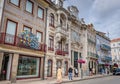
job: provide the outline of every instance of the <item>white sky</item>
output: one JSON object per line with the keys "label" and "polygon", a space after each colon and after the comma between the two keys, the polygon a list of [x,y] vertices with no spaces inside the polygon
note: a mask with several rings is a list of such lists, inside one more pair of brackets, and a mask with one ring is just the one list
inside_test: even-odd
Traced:
{"label": "white sky", "polygon": [[88,25],[88,23],[92,23],[94,24],[94,28],[97,30],[107,33],[109,32],[109,36],[111,39],[115,38],[119,38],[120,36],[120,0],[68,0],[64,1],[64,7],[67,8],[67,6],[73,5],[78,7],[77,8],[79,9],[79,16],[80,18],[84,18],[85,21]]}

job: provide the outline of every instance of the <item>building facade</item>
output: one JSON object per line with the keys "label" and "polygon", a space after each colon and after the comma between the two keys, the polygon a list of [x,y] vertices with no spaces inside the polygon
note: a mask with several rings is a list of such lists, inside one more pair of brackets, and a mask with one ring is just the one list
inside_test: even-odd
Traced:
{"label": "building facade", "polygon": [[115,38],[117,39],[112,39],[111,42],[111,49],[112,59],[113,65],[115,62],[118,66],[119,68],[120,66],[120,38]]}
{"label": "building facade", "polygon": [[53,1],[51,0],[51,3],[48,9],[47,19],[47,23],[46,38],[47,49],[45,60],[45,78],[50,78],[48,77],[52,78],[50,77],[54,78],[55,76],[56,78],[57,70],[60,66],[63,72],[63,76],[66,76],[68,73],[68,67],[70,63],[68,62],[70,61],[69,52],[70,51],[69,48],[70,44],[69,43],[69,36],[70,32],[69,34],[68,23],[68,13],[69,15],[68,11],[63,8],[63,0],[53,0]]}
{"label": "building facade", "polygon": [[2,16],[1,18],[0,16],[1,21],[0,30],[0,80],[9,80],[12,82],[14,82],[19,79],[37,78],[41,78],[40,79],[44,77],[43,70],[44,72],[44,65],[45,49],[46,45],[45,44],[46,26],[46,11],[49,5],[49,4],[47,1],[43,0],[3,0],[1,1],[3,6],[1,11],[3,11]]}
{"label": "building facade", "polygon": [[99,68],[98,66],[98,70],[100,73],[102,68],[105,72],[105,70],[106,68],[110,70],[109,71],[111,70],[112,60],[111,53],[110,40],[105,34],[105,33],[97,31],[96,38],[97,43],[96,46],[96,51],[98,55],[99,59],[98,57],[98,64]]}
{"label": "building facade", "polygon": [[86,24],[86,31],[85,29],[84,34],[85,38],[83,39],[86,40],[82,42],[84,42],[84,48],[83,46],[84,50],[83,52],[86,59],[86,69],[85,74],[88,75],[90,74],[90,69],[94,69],[94,73],[97,74],[97,69],[98,67],[97,62],[98,58],[96,52],[96,32],[92,24],[88,24],[87,26]]}

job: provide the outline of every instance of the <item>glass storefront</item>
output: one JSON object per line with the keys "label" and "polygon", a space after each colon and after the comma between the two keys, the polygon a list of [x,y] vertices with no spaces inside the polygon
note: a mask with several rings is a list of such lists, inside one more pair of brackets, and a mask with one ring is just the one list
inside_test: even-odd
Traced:
{"label": "glass storefront", "polygon": [[19,59],[18,64],[17,77],[18,78],[25,78],[34,77],[38,77],[39,75],[39,70],[40,58],[30,57],[24,56],[20,56]]}

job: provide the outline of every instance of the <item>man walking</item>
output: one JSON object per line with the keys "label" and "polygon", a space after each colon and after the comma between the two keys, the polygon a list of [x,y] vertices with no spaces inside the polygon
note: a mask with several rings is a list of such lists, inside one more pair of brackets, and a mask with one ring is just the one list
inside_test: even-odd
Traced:
{"label": "man walking", "polygon": [[69,80],[72,80],[72,75],[73,69],[70,67],[68,71],[68,74]]}

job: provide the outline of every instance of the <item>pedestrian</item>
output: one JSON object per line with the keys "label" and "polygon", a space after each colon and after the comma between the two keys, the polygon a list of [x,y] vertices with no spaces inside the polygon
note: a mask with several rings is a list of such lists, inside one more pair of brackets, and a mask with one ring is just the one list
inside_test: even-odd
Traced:
{"label": "pedestrian", "polygon": [[89,76],[92,76],[92,68],[89,68],[89,74],[90,72]]}
{"label": "pedestrian", "polygon": [[76,68],[74,69],[75,75],[75,77],[78,77],[78,69]]}
{"label": "pedestrian", "polygon": [[72,77],[73,70],[71,66],[68,71],[68,74],[69,80],[73,80]]}
{"label": "pedestrian", "polygon": [[92,69],[93,75],[95,75],[95,68]]}
{"label": "pedestrian", "polygon": [[60,66],[57,71],[57,83],[60,84],[62,83],[62,71]]}

